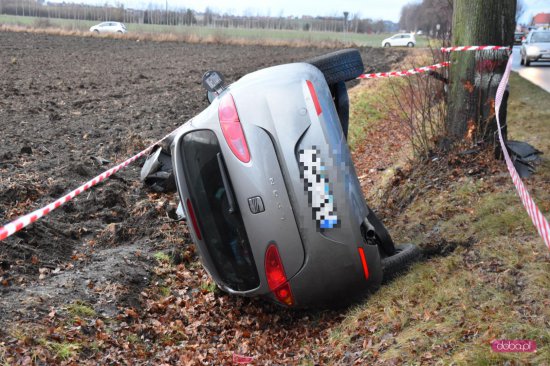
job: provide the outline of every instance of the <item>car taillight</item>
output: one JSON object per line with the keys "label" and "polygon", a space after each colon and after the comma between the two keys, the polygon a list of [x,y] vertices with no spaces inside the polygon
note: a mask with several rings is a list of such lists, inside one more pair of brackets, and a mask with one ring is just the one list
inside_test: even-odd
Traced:
{"label": "car taillight", "polygon": [[198,239],[202,241],[202,236],[200,231],[198,225],[197,219],[191,203],[189,199],[186,199],[186,204],[191,221],[196,234]]}
{"label": "car taillight", "polygon": [[368,280],[369,276],[369,272],[365,255],[364,250],[363,248],[359,247],[358,249],[362,265],[364,274],[365,275],[365,279]]}
{"label": "car taillight", "polygon": [[306,82],[311,96],[316,110],[317,115],[320,115],[322,112],[320,104],[314,87],[311,81],[307,80]]}
{"label": "car taillight", "polygon": [[247,163],[250,161],[250,155],[247,143],[233,98],[230,93],[226,93],[220,101],[218,109],[218,114],[223,134],[231,150],[240,161]]}
{"label": "car taillight", "polygon": [[269,288],[274,294],[279,301],[289,306],[294,304],[292,293],[280,258],[278,250],[275,244],[270,244],[267,249],[265,257],[265,270]]}

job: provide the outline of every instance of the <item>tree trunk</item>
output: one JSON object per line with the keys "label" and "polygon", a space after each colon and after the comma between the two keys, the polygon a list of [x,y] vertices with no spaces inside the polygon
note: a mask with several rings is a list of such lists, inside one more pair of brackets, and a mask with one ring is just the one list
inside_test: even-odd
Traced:
{"label": "tree trunk", "polygon": [[[465,139],[475,142],[484,141],[496,143],[495,134],[497,129],[494,106],[494,97],[508,59],[508,52],[500,50],[494,51],[476,51],[454,52],[451,56],[452,65],[450,69],[450,85],[448,97],[448,110],[446,122],[447,136],[454,142]],[[452,43],[456,46],[483,45],[490,45],[511,46],[513,42],[515,23],[516,0],[486,0],[482,1],[462,0],[454,0],[453,15]]]}

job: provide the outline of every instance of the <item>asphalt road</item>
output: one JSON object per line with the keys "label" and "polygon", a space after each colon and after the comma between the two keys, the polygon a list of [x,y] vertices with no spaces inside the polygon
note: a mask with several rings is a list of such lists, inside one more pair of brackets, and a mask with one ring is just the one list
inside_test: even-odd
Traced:
{"label": "asphalt road", "polygon": [[528,67],[520,65],[520,46],[514,46],[513,51],[513,56],[514,58],[512,67],[513,71],[519,72],[519,75],[544,89],[550,93],[550,62],[535,62],[530,64],[532,65]]}

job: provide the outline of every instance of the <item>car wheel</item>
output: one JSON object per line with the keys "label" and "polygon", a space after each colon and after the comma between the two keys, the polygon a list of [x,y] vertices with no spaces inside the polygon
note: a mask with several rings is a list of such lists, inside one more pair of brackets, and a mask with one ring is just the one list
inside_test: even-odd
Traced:
{"label": "car wheel", "polygon": [[530,66],[531,62],[527,57],[526,55],[525,60],[525,66]]}
{"label": "car wheel", "polygon": [[347,49],[334,52],[307,60],[305,62],[317,67],[323,74],[328,85],[332,85],[344,81],[348,81],[356,78],[364,72],[364,65],[360,54],[357,49]]}
{"label": "car wheel", "polygon": [[122,34],[122,31],[118,30],[120,31],[117,31],[117,33]]}
{"label": "car wheel", "polygon": [[396,253],[393,255],[382,259],[383,275],[383,281],[386,282],[394,278],[401,272],[405,270],[414,262],[419,259],[422,253],[419,247],[413,244],[404,244],[396,246]]}
{"label": "car wheel", "polygon": [[407,47],[411,48],[414,47],[414,44],[411,42],[410,41],[407,45]]}
{"label": "car wheel", "polygon": [[520,65],[524,65],[524,60],[523,55],[520,60]]}
{"label": "car wheel", "polygon": [[97,30],[94,30],[95,35],[96,34],[99,34],[100,33],[99,30],[95,29]]}
{"label": "car wheel", "polygon": [[390,43],[386,43],[385,42],[384,47],[389,47],[392,45]]}

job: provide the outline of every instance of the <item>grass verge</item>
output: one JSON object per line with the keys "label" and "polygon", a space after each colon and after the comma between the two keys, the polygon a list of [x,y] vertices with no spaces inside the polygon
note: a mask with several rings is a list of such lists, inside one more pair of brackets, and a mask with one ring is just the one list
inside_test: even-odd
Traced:
{"label": "grass verge", "polygon": [[[390,214],[389,228],[397,242],[413,242],[427,250],[428,259],[415,265],[405,274],[384,287],[363,304],[348,312],[343,323],[332,330],[329,344],[336,354],[354,355],[355,360],[375,364],[419,364],[428,363],[481,365],[504,364],[548,364],[550,355],[550,254],[529,219],[518,197],[503,162],[492,162],[489,154],[465,159],[459,162],[448,160],[443,163],[429,162],[416,173],[393,181],[398,187],[377,204],[396,207],[398,213]],[[509,138],[528,142],[546,153],[550,151],[549,110],[539,107],[550,103],[549,94],[513,73],[508,116]],[[550,164],[546,158],[532,178],[523,180],[547,217],[550,210]],[[494,353],[489,343],[496,339],[529,339],[537,342],[537,353]],[[376,124],[377,119],[385,118],[384,109],[374,114],[378,101],[367,98],[353,123],[368,121],[369,125]],[[383,83],[377,90],[377,94],[384,94]],[[352,133],[362,130],[361,122]]]}

